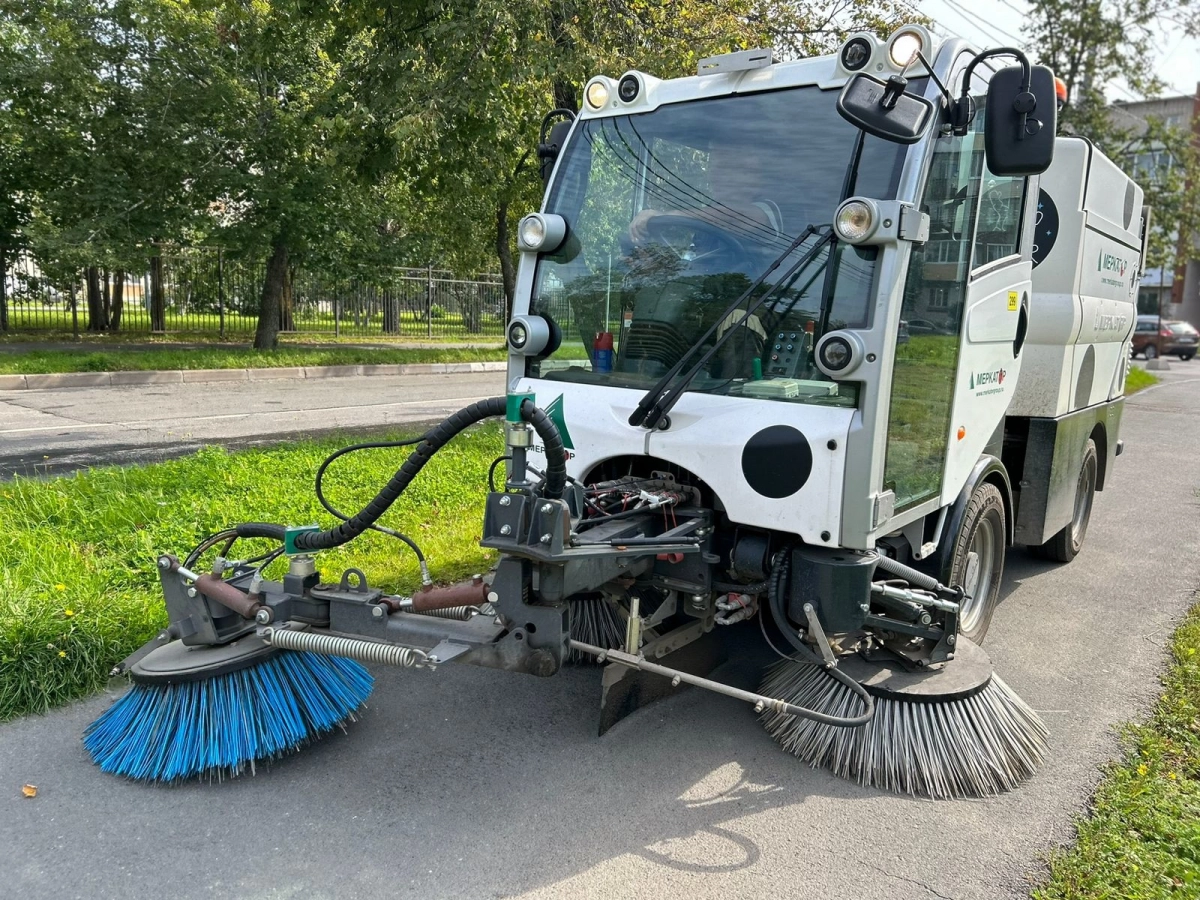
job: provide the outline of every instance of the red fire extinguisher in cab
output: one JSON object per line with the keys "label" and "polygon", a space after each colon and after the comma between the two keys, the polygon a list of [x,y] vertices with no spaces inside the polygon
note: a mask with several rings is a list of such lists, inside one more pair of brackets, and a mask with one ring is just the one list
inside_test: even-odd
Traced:
{"label": "red fire extinguisher in cab", "polygon": [[596,334],[593,345],[593,362],[594,370],[598,372],[611,372],[613,368],[614,339],[611,332],[603,331]]}

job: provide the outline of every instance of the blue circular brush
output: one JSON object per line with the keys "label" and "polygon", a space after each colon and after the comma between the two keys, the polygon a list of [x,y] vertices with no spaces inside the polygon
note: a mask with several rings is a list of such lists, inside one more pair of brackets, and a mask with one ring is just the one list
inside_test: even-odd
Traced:
{"label": "blue circular brush", "polygon": [[132,687],[85,730],[83,739],[86,750],[103,771],[145,781],[168,783],[199,776],[221,778],[255,771],[256,761],[277,758],[351,719],[372,691],[373,679],[364,667],[353,660],[306,652],[278,651],[248,666],[203,677],[188,673],[191,680],[147,683],[136,680]]}

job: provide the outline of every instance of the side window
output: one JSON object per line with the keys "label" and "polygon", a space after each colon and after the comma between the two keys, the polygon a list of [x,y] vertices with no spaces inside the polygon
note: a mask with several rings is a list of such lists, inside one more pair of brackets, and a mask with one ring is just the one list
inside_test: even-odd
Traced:
{"label": "side window", "polygon": [[977,268],[1018,253],[1026,179],[1022,177],[994,176],[984,163],[982,193],[978,218],[978,229],[974,247],[973,267]]}
{"label": "side window", "polygon": [[985,178],[982,113],[976,117],[972,132],[962,138],[946,135],[936,138],[922,205],[931,219],[929,242],[911,250],[901,317],[907,325],[897,346],[892,389],[883,487],[894,491],[897,510],[923,502],[940,493],[959,350],[959,331],[970,270],[977,245],[975,234],[981,189]]}

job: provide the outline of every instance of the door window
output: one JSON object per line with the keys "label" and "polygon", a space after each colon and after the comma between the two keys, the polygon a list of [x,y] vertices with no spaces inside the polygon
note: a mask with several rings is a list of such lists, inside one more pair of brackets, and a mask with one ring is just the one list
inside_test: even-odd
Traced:
{"label": "door window", "polygon": [[[1009,193],[1020,195],[1020,186],[1008,187],[986,172],[984,163],[983,112],[978,113],[967,136],[942,135],[935,140],[922,208],[931,217],[929,242],[911,248],[901,319],[922,322],[921,332],[911,332],[907,341],[897,345],[892,387],[883,488],[894,491],[897,511],[939,495],[950,427],[950,417],[959,351],[959,334],[970,269],[990,253],[1009,255],[1016,250],[1020,213],[1008,213]],[[986,240],[982,224],[978,242],[975,235],[981,189],[984,185],[999,191],[987,213]]]}

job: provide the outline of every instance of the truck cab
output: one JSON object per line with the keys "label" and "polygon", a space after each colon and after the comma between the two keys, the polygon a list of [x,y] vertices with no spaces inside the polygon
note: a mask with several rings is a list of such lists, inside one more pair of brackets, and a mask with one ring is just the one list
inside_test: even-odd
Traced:
{"label": "truck cab", "polygon": [[[1075,539],[1058,557],[1077,553],[1092,500],[1115,451],[1130,317],[1122,305],[1140,270],[1141,190],[1090,146],[1087,167],[1071,142],[1053,183],[1075,179],[1078,189],[1057,187],[1061,249],[1047,254],[1047,196],[1038,179],[1056,151],[1054,90],[1050,72],[905,25],[887,40],[855,34],[830,56],[775,63],[769,52],[750,51],[702,61],[696,76],[663,81],[637,70],[588,82],[582,109],[557,130],[544,204],[519,227],[521,254],[510,340],[509,391],[531,395],[554,412],[570,454],[568,470],[580,485],[664,475],[690,486],[714,512],[715,562],[702,587],[742,572],[760,577],[780,552],[792,554],[792,619],[802,625],[800,581],[821,581],[838,598],[817,603],[824,630],[853,646],[862,634],[898,634],[911,659],[945,659],[950,630],[981,641],[997,601],[1006,547],[1015,540],[1041,546],[1075,525]],[[896,628],[896,603],[883,610],[861,597],[861,559],[876,554],[908,563],[963,590],[957,621],[921,614]],[[1102,277],[1123,279],[1094,302],[1081,297],[1081,273],[1098,258]],[[1125,262],[1120,275],[1105,267],[1106,253]],[[1121,210],[1098,209],[1117,188]],[[1079,372],[1091,364],[1086,390]]]}

